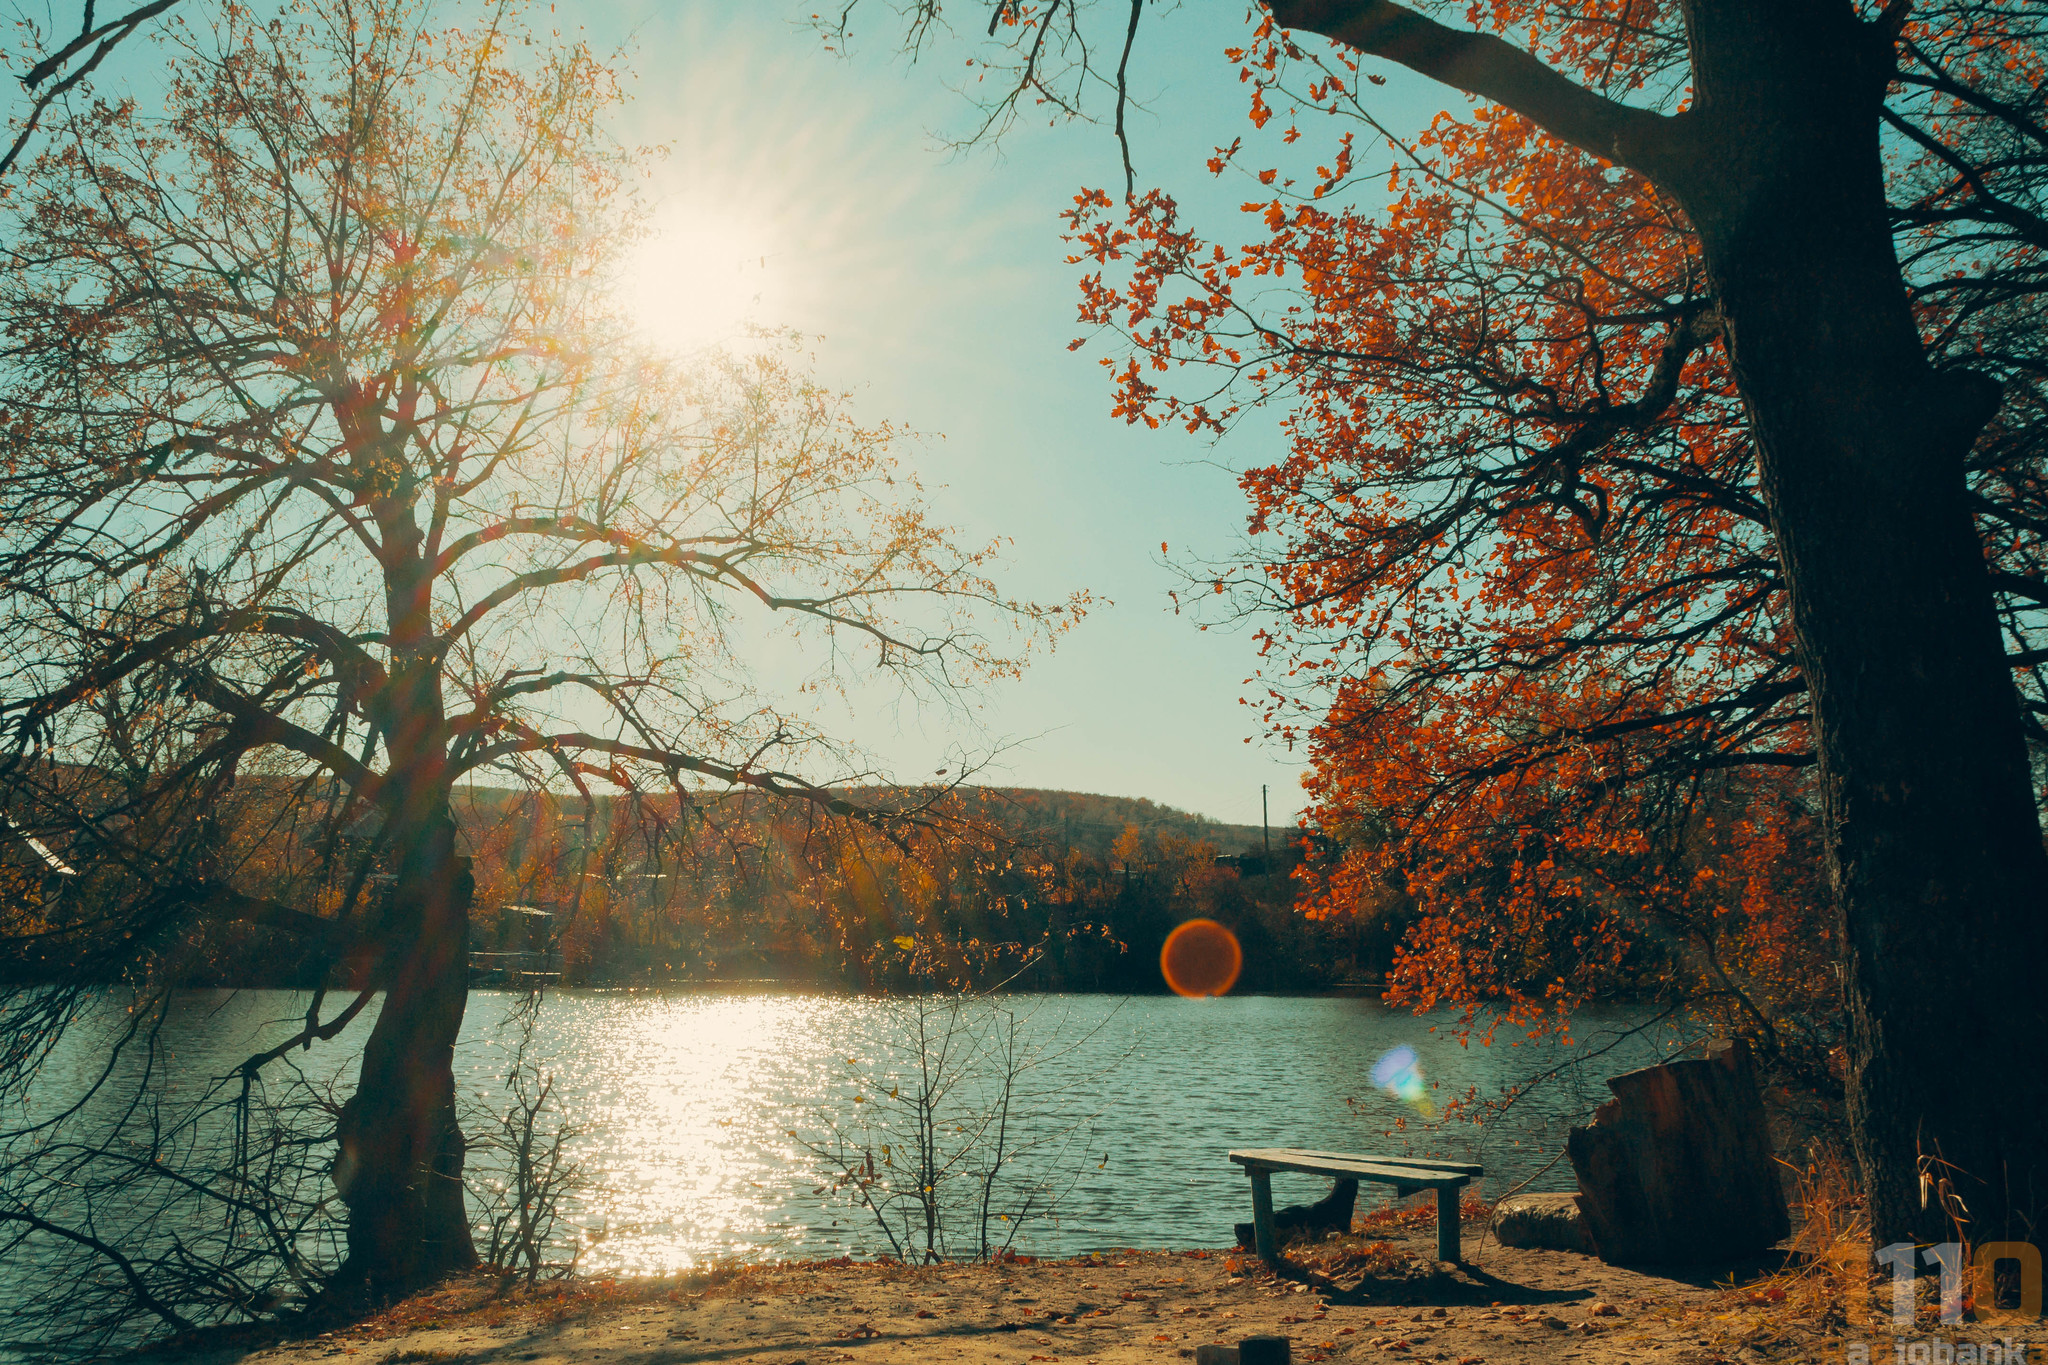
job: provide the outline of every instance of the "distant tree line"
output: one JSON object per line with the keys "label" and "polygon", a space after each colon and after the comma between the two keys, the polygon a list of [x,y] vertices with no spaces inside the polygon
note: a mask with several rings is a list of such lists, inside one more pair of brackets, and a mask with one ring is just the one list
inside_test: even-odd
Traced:
{"label": "distant tree line", "polygon": [[[886,990],[937,974],[948,982],[1029,990],[1161,992],[1158,956],[1167,933],[1187,918],[1210,917],[1232,928],[1246,951],[1240,991],[1320,990],[1381,980],[1407,922],[1401,915],[1309,921],[1294,909],[1302,834],[1222,824],[1147,801],[1068,792],[963,788],[937,794],[902,791],[851,793],[856,799],[922,808],[918,824],[889,833],[817,819],[784,803],[727,794],[700,799],[596,797],[475,787],[458,794],[455,817],[477,881],[469,946],[479,952],[532,949],[558,966],[562,984],[604,986],[771,980],[809,987]],[[239,885],[318,914],[323,867],[367,861],[367,894],[390,888],[398,873],[379,858],[380,823],[373,814],[338,826],[320,798],[283,781],[253,774],[209,802],[205,819],[180,832],[195,863],[233,856]],[[192,986],[359,986],[369,964],[336,957],[302,933],[280,933],[249,919],[176,917],[182,939],[163,945],[166,971]],[[53,873],[29,843],[25,823],[2,855],[15,870],[14,904],[25,909]],[[13,980],[34,980],[52,971],[25,938],[0,969]]]}
{"label": "distant tree line", "polygon": [[[844,837],[813,845],[768,820],[701,815],[661,865],[629,852],[644,834],[594,835],[586,858],[571,839],[553,843],[555,868],[527,857],[480,855],[480,885],[503,868],[509,905],[540,900],[569,911],[561,939],[566,981],[573,984],[754,979],[865,989],[893,989],[935,976],[958,984],[1036,990],[1142,993],[1165,990],[1157,962],[1167,933],[1191,917],[1213,917],[1233,930],[1246,951],[1239,991],[1318,990],[1382,977],[1400,931],[1386,923],[1309,921],[1294,911],[1295,830],[1282,831],[1268,858],[1257,843],[1231,850],[1189,832],[1200,820],[1143,802],[1120,827],[1096,819],[1102,798],[1054,791],[958,791],[933,808],[944,828],[907,849],[875,837]],[[579,906],[562,861],[589,862]]]}

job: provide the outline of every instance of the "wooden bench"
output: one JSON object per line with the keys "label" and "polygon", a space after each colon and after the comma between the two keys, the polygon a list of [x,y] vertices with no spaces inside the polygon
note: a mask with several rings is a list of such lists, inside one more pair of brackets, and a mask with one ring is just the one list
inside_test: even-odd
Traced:
{"label": "wooden bench", "polygon": [[1438,1260],[1456,1262],[1460,1260],[1459,1203],[1461,1189],[1474,1178],[1483,1175],[1482,1166],[1431,1159],[1362,1155],[1293,1148],[1266,1148],[1229,1151],[1229,1160],[1246,1168],[1251,1183],[1255,1252],[1269,1261],[1278,1258],[1270,1177],[1273,1171],[1289,1171],[1393,1186],[1397,1198],[1428,1189],[1436,1191]]}

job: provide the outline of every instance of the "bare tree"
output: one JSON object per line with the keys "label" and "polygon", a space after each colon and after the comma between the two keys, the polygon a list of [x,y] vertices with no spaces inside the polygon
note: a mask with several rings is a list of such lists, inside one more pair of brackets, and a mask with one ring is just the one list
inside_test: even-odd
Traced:
{"label": "bare tree", "polygon": [[565,1203],[583,1193],[592,1182],[573,1158],[572,1145],[586,1130],[585,1125],[563,1119],[561,1106],[555,1095],[555,1077],[531,1057],[543,994],[537,990],[524,997],[505,1026],[519,1031],[505,1079],[509,1108],[481,1115],[470,1151],[484,1153],[483,1169],[470,1168],[468,1185],[478,1204],[482,1263],[495,1268],[507,1283],[522,1278],[529,1286],[544,1275],[553,1278],[572,1274],[583,1250],[580,1241],[566,1257],[555,1255]]}
{"label": "bare tree", "polygon": [[[0,625],[9,658],[0,711],[12,776],[116,869],[25,927],[51,961],[73,937],[117,959],[140,921],[163,939],[205,920],[234,919],[296,934],[326,961],[356,963],[369,988],[331,1017],[317,997],[299,1033],[249,1068],[338,1035],[381,993],[355,1088],[338,1114],[331,1179],[348,1216],[344,1282],[392,1290],[474,1262],[449,1053],[463,1018],[471,874],[449,805],[455,784],[489,771],[578,793],[738,786],[806,803],[820,814],[883,821],[825,789],[852,774],[828,739],[751,687],[739,614],[801,626],[824,679],[867,668],[933,694],[1011,670],[1078,608],[1012,602],[987,579],[988,550],[960,548],[924,515],[889,428],[858,427],[774,346],[679,365],[637,345],[614,304],[617,250],[634,233],[628,155],[603,136],[614,74],[586,48],[538,43],[500,6],[450,30],[403,0],[330,0],[265,24],[229,9],[212,31],[178,31],[165,117],[107,104],[67,112],[10,202],[0,330],[6,481],[0,485]],[[265,895],[207,819],[212,802],[268,765],[261,804],[302,813],[295,903]],[[108,779],[140,735],[157,747]],[[160,826],[179,837],[153,842],[124,832]],[[43,1043],[12,1042],[26,1066]]]}

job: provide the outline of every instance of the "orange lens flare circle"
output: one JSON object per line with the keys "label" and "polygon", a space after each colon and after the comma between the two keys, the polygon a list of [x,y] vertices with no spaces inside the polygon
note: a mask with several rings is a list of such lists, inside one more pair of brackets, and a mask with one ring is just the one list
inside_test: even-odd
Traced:
{"label": "orange lens flare circle", "polygon": [[1194,919],[1181,924],[1170,933],[1161,952],[1161,969],[1167,985],[1178,994],[1186,997],[1219,996],[1229,992],[1240,974],[1243,958],[1240,944],[1228,928],[1210,919]]}

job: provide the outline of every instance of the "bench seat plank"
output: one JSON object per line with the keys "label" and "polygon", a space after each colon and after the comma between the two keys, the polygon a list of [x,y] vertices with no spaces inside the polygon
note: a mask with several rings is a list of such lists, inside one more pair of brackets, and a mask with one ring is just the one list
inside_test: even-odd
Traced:
{"label": "bench seat plank", "polygon": [[1477,1172],[1442,1166],[1394,1165],[1373,1157],[1311,1154],[1297,1149],[1268,1149],[1232,1150],[1228,1159],[1240,1165],[1424,1188],[1466,1184]]}
{"label": "bench seat plank", "polygon": [[1375,1154],[1363,1156],[1356,1154],[1308,1149],[1287,1149],[1304,1156],[1352,1161],[1364,1160],[1383,1165],[1426,1167],[1430,1169],[1459,1172],[1476,1177],[1485,1173],[1482,1165],[1430,1158],[1391,1156]]}

